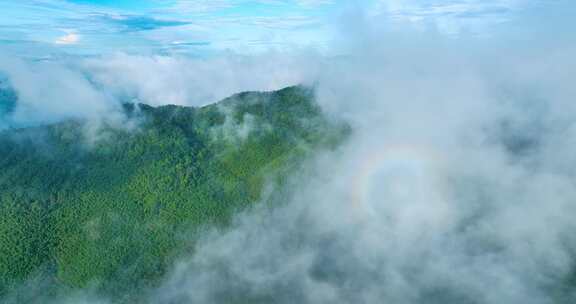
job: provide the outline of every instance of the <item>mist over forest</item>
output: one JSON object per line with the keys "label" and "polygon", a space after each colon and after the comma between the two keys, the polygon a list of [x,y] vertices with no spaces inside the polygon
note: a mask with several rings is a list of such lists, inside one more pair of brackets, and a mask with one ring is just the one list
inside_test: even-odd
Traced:
{"label": "mist over forest", "polygon": [[576,5],[568,1],[511,0],[277,1],[103,1],[27,0],[20,3],[0,3],[0,11],[11,12],[0,24],[0,302],[9,304],[242,303],[557,304],[576,302],[576,59]]}

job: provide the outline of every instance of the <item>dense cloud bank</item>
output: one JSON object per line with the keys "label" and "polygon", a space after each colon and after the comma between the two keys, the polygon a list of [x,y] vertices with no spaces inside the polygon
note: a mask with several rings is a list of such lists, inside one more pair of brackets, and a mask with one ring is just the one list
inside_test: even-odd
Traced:
{"label": "dense cloud bank", "polygon": [[290,203],[272,211],[267,209],[241,216],[228,233],[209,235],[193,257],[179,265],[160,293],[159,302],[224,303],[232,299],[284,303],[558,303],[573,301],[572,282],[574,267],[576,196],[573,144],[576,110],[573,105],[574,89],[569,80],[576,78],[576,70],[569,50],[543,50],[534,61],[529,53],[501,51],[499,60],[480,54],[472,55],[453,46],[428,48],[424,51],[384,50],[348,59],[347,63],[331,65],[318,82],[317,97],[328,113],[343,117],[353,125],[355,133],[348,143],[337,151],[319,157],[310,164],[310,172],[296,177]]}

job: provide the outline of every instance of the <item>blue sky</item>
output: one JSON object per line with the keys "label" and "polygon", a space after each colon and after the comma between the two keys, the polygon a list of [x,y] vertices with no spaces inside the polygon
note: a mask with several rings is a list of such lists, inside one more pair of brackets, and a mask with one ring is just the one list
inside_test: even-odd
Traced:
{"label": "blue sky", "polygon": [[327,49],[335,34],[335,23],[341,22],[343,12],[360,6],[370,18],[386,21],[386,25],[401,24],[432,28],[447,35],[458,35],[462,33],[485,34],[489,32],[488,27],[508,22],[514,15],[538,2],[537,0],[312,0],[0,0],[0,50],[31,56],[47,56],[57,54],[98,54],[114,52],[141,53],[186,53],[200,55],[229,50],[241,53],[249,53],[272,49],[279,50],[303,47],[309,47],[321,50]]}
{"label": "blue sky", "polygon": [[321,46],[326,41],[325,28],[338,6],[338,1],[306,0],[295,1],[265,0],[254,1],[244,0],[228,1],[222,0],[71,0],[0,0],[0,42],[4,48],[31,51],[42,47],[44,52],[100,53],[113,51],[136,52],[202,52],[232,49],[239,51],[289,47],[293,44]]}

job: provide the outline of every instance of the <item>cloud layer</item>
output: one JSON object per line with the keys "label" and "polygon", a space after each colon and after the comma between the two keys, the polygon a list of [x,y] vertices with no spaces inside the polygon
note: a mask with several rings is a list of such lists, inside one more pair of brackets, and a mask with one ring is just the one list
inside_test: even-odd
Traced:
{"label": "cloud layer", "polygon": [[482,51],[472,55],[465,46],[434,44],[416,37],[409,49],[383,46],[360,52],[342,62],[328,64],[319,76],[317,98],[327,112],[351,123],[356,133],[340,150],[317,156],[292,183],[290,203],[272,210],[265,208],[239,216],[235,225],[226,232],[215,232],[207,236],[194,255],[177,265],[164,287],[154,293],[154,301],[184,303],[225,303],[232,299],[258,302],[295,303],[569,303],[575,299],[569,286],[574,264],[576,193],[572,138],[576,109],[571,104],[576,92],[567,80],[576,76],[576,69],[570,56],[573,49],[541,49],[535,62],[529,52],[500,48],[498,60]]}
{"label": "cloud layer", "polygon": [[34,62],[16,59],[10,56],[0,56],[0,71],[7,80],[6,85],[15,91],[17,98],[16,106],[8,117],[12,126],[31,125],[68,119],[86,119],[97,120],[109,118],[113,113],[117,113],[122,103],[132,102],[159,105],[172,104],[190,106],[201,106],[216,102],[238,92],[247,91],[269,91],[300,83],[312,83],[322,60],[320,56],[313,52],[304,51],[299,54],[269,53],[257,56],[245,56],[232,54],[206,59],[196,59],[179,56],[149,56],[120,54],[95,58],[70,58],[66,59]]}

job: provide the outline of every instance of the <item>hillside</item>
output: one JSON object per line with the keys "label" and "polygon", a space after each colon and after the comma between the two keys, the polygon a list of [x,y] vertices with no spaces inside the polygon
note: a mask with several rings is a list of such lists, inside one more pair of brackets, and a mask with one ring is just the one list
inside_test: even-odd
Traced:
{"label": "hillside", "polygon": [[[215,104],[200,108],[173,106],[152,107],[145,105],[126,104],[123,108],[125,119],[121,127],[105,121],[95,128],[87,121],[69,121],[43,126],[0,132],[0,257],[0,295],[10,293],[27,281],[36,280],[45,284],[44,293],[56,293],[62,289],[92,288],[121,302],[132,302],[142,290],[154,286],[179,254],[193,250],[194,240],[205,227],[225,227],[234,213],[259,202],[266,203],[261,190],[268,185],[281,188],[285,176],[297,167],[301,160],[318,150],[334,147],[348,133],[348,127],[325,118],[313,100],[311,90],[300,87],[291,87],[276,92],[239,94]],[[20,298],[21,303],[33,299]]]}

